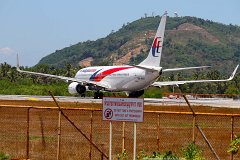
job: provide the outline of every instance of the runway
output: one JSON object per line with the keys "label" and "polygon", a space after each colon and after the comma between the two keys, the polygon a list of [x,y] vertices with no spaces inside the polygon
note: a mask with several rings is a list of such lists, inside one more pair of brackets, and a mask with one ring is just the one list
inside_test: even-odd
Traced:
{"label": "runway", "polygon": [[[215,107],[234,108],[240,108],[240,100],[235,100],[231,98],[200,98],[196,99],[190,98],[192,99],[188,99],[191,105],[198,105]],[[165,97],[161,99],[151,98],[145,98],[144,101],[145,104],[157,106],[160,105],[186,105],[184,98],[174,99],[170,99],[166,97]],[[21,100],[40,101],[53,101],[53,99],[49,96],[41,96],[23,95],[0,95],[0,100]],[[70,102],[89,103],[100,103],[103,101],[100,99],[95,99],[88,97],[83,98],[83,97],[62,96],[61,96],[55,96],[56,100],[62,102]]]}

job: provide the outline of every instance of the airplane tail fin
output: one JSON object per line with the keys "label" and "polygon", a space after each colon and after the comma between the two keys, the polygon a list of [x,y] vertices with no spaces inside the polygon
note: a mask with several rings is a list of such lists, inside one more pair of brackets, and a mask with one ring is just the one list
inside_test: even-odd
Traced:
{"label": "airplane tail fin", "polygon": [[147,57],[144,61],[142,61],[139,65],[147,66],[151,66],[158,67],[160,66],[161,55],[162,51],[162,47],[164,36],[166,21],[167,16],[167,12],[165,12],[161,19],[159,26],[157,30],[157,32],[154,38],[154,40],[152,44],[151,48]]}

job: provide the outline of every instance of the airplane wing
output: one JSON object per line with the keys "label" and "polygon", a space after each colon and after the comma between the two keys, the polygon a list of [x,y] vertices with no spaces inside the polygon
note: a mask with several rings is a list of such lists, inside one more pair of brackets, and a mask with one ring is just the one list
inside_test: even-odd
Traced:
{"label": "airplane wing", "polygon": [[19,63],[18,54],[17,56],[17,66],[16,68],[18,72],[23,73],[35,75],[46,77],[55,78],[63,80],[68,82],[69,81],[73,82],[77,82],[83,85],[87,85],[88,84],[98,86],[102,88],[106,88],[107,89],[111,87],[112,86],[110,86],[107,84],[102,83],[102,82],[86,81],[82,81],[76,78],[61,76],[49,74],[41,73],[37,72],[25,71],[20,69],[19,67]]}
{"label": "airplane wing", "polygon": [[207,68],[212,67],[210,66],[200,66],[198,67],[191,67],[177,68],[167,69],[163,69],[163,72],[169,72],[174,71],[187,70],[194,69]]}
{"label": "airplane wing", "polygon": [[239,66],[240,65],[237,65],[232,74],[228,79],[216,80],[198,80],[182,81],[171,81],[159,82],[155,82],[151,85],[154,86],[158,87],[165,86],[177,85],[176,86],[183,84],[190,83],[194,83],[209,82],[222,82],[229,81],[233,79]]}
{"label": "airplane wing", "polygon": [[28,71],[24,71],[22,70],[18,67],[17,66],[17,71],[22,72],[20,73],[25,73],[29,74],[42,76],[54,78],[61,79],[67,81],[80,82],[75,78],[67,77],[55,75],[48,74],[35,72]]}
{"label": "airplane wing", "polygon": [[17,72],[18,71],[22,73],[25,73],[35,75],[42,76],[46,77],[55,78],[67,81],[77,82],[84,85],[85,84],[89,84],[97,86],[104,88],[108,88],[112,87],[107,84],[106,84],[100,82],[86,81],[81,81],[75,78],[61,76],[49,74],[34,72],[21,70],[18,66],[17,68]]}

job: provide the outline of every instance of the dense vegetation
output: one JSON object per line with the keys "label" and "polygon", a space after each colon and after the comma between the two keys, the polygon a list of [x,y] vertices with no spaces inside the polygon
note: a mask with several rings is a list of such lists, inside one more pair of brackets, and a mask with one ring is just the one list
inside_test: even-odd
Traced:
{"label": "dense vegetation", "polygon": [[[31,75],[21,74],[17,72],[15,67],[12,67],[6,63],[2,63],[4,64],[0,64],[0,94],[25,95],[46,95],[48,94],[48,90],[51,90],[56,95],[69,95],[67,91],[67,83],[64,82],[51,79],[38,77]],[[39,72],[45,72],[46,66],[42,65],[37,67]],[[53,70],[52,73],[61,73],[61,69],[56,69],[58,70]],[[30,70],[36,71],[36,69],[31,68],[33,69]]]}
{"label": "dense vegetation", "polygon": [[[32,75],[26,74],[22,74],[16,71],[16,68],[11,66],[5,62],[0,65],[0,94],[6,94],[29,95],[47,95],[49,90],[53,92],[55,96],[56,95],[70,95],[67,90],[68,83],[60,80]],[[215,93],[224,94],[222,93],[231,94],[240,94],[240,74],[238,74],[233,81],[225,83],[208,83],[194,84],[184,85],[180,86],[183,92],[190,93]],[[53,74],[61,75],[70,77],[74,77],[75,74],[80,67],[76,68],[69,64],[63,66],[66,67],[58,68],[50,67],[47,65],[39,65],[31,68],[21,67],[22,69],[26,70],[39,72]],[[218,79],[224,77],[217,71],[206,71],[204,72],[193,72],[193,74],[187,78],[188,80],[193,79]],[[152,87],[145,91],[144,97],[161,97],[163,92],[172,92],[172,87],[156,88]],[[161,80],[183,80],[182,72],[175,75],[173,74],[161,76]],[[92,92],[89,92],[85,95],[89,96],[93,96]],[[105,96],[111,96],[111,93],[105,93]]]}

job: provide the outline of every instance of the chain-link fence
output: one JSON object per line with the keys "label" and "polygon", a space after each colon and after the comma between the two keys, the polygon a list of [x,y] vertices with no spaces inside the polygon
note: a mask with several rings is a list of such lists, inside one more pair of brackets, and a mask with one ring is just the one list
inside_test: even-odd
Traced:
{"label": "chain-link fence", "polygon": [[[107,159],[109,148],[109,121],[102,121],[102,111],[98,109],[62,108],[62,115],[58,108],[28,107],[22,107],[0,106],[0,152],[6,153],[10,154],[12,158],[21,159],[29,158],[30,159],[60,159],[64,160],[71,159]],[[196,114],[195,117],[190,113],[184,112],[148,111],[144,111],[144,123],[137,123],[137,153],[143,151],[148,154],[157,151],[161,152],[170,151],[181,156],[182,148],[194,141],[203,150],[203,154],[206,159],[216,159],[216,158],[203,136],[196,126],[200,127],[208,141],[211,145],[220,159],[240,159],[238,154],[231,157],[231,154],[227,152],[230,142],[234,135],[240,133],[240,115],[226,114]],[[117,154],[120,154],[125,148],[129,159],[132,159],[133,151],[133,123],[127,122],[112,122],[113,130],[112,154],[114,159],[117,159]]]}

